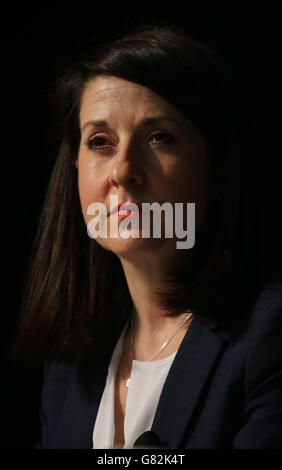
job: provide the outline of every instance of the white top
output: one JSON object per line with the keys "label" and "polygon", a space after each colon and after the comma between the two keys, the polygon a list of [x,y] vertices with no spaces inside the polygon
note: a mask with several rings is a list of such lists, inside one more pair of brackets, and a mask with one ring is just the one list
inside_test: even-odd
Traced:
{"label": "white top", "polygon": [[[176,353],[176,351],[166,358],[154,361],[149,361],[145,362],[141,361],[133,360],[132,365],[130,384],[127,394],[124,423],[124,434],[125,442],[123,448],[132,448],[136,440],[142,433],[151,429],[159,399],[166,378]],[[93,448],[98,449],[114,449],[114,390],[116,373],[120,360],[122,349],[124,336],[127,325],[125,325],[111,358],[106,383],[96,418],[93,435]]]}

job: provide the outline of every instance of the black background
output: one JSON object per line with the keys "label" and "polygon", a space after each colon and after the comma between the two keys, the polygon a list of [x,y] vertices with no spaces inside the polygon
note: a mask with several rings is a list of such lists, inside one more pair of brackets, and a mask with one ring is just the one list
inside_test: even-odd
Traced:
{"label": "black background", "polygon": [[44,196],[55,159],[56,148],[52,126],[52,106],[50,98],[57,69],[63,57],[92,37],[99,42],[139,25],[143,21],[171,20],[184,27],[197,37],[215,41],[224,56],[231,60],[233,69],[240,82],[243,107],[242,124],[245,133],[246,145],[253,150],[255,171],[256,202],[259,212],[258,229],[262,235],[262,247],[259,253],[266,267],[279,267],[282,260],[280,243],[282,231],[281,215],[282,211],[281,168],[281,102],[280,98],[281,78],[280,68],[281,58],[281,12],[277,4],[269,2],[258,5],[252,2],[237,3],[226,2],[225,7],[214,2],[188,1],[180,5],[175,2],[170,4],[151,2],[150,6],[141,6],[135,3],[128,7],[120,2],[103,4],[93,1],[90,6],[83,2],[56,6],[49,3],[42,6],[25,4],[6,6],[6,11],[2,12],[1,27],[2,66],[1,71],[1,159],[2,205],[2,276],[1,341],[3,349],[1,371],[1,448],[33,448],[39,435],[39,422],[38,411],[42,381],[41,369],[12,364],[8,358],[8,353],[15,329],[21,296],[21,290]]}

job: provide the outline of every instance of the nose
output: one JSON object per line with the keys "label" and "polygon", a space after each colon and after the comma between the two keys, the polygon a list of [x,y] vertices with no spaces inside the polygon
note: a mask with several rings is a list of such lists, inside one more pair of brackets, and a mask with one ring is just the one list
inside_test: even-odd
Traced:
{"label": "nose", "polygon": [[109,178],[111,184],[117,187],[120,186],[138,186],[142,184],[144,180],[144,173],[139,162],[143,160],[137,155],[137,149],[131,148],[127,148],[120,151],[113,162],[111,169]]}

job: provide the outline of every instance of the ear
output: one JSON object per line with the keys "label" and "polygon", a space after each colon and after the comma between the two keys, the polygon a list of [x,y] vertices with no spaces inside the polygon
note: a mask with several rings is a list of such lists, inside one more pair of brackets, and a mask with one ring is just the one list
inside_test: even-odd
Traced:
{"label": "ear", "polygon": [[75,163],[75,165],[78,170],[78,160],[76,158],[74,165]]}

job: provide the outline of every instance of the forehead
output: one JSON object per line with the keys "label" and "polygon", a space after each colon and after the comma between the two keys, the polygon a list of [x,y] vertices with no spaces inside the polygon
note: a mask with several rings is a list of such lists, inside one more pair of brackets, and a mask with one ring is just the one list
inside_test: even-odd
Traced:
{"label": "forehead", "polygon": [[101,119],[106,118],[123,116],[137,121],[146,115],[156,114],[159,110],[176,116],[178,113],[174,107],[164,99],[149,89],[141,85],[116,77],[99,76],[88,82],[83,91],[81,99],[80,112],[80,120],[81,124],[87,119],[93,117]]}

